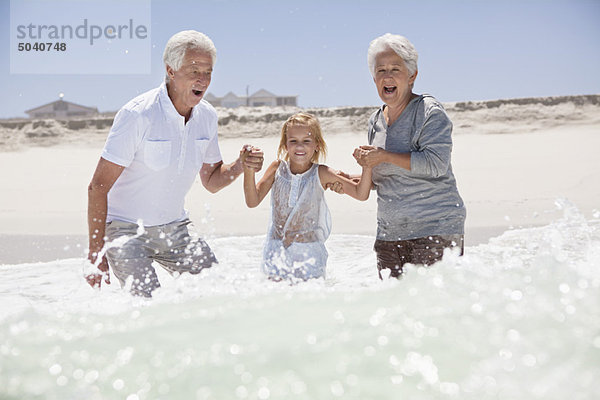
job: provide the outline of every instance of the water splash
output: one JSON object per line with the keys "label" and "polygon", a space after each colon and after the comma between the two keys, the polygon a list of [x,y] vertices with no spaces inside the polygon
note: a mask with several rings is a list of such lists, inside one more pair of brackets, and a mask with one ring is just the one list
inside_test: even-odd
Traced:
{"label": "water splash", "polygon": [[587,399],[600,397],[597,379],[600,375],[600,220],[587,220],[567,203],[560,203],[565,216],[545,227],[509,231],[485,244],[468,248],[463,258],[450,251],[443,261],[430,268],[411,266],[401,281],[378,281],[370,236],[333,235],[327,243],[330,255],[326,280],[314,280],[291,286],[269,281],[260,271],[263,237],[216,238],[210,242],[221,264],[196,276],[160,276],[163,286],[151,301],[130,297],[114,284],[98,293],[87,287],[77,270],[78,259],[0,267],[0,294],[3,306],[0,321],[0,398],[172,399],[177,398],[206,399],[396,399],[403,396],[418,399]]}

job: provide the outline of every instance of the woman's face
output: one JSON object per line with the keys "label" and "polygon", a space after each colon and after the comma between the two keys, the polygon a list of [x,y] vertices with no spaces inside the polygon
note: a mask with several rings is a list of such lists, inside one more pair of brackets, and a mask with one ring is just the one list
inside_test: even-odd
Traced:
{"label": "woman's face", "polygon": [[391,107],[404,105],[409,102],[412,92],[412,88],[417,75],[416,71],[411,77],[403,59],[392,50],[390,49],[377,54],[375,61],[375,73],[374,80],[380,97],[384,103]]}

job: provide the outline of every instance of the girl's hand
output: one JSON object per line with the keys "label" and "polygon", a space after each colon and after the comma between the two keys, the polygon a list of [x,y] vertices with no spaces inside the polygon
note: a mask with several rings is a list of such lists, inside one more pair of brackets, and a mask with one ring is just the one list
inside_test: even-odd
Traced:
{"label": "girl's hand", "polygon": [[260,148],[249,145],[244,145],[240,153],[240,160],[242,163],[244,170],[247,170],[256,172],[261,171],[264,159],[264,154]]}
{"label": "girl's hand", "polygon": [[360,166],[364,167],[371,168],[385,161],[385,157],[386,151],[382,149],[371,146],[364,145],[355,149],[353,155]]}

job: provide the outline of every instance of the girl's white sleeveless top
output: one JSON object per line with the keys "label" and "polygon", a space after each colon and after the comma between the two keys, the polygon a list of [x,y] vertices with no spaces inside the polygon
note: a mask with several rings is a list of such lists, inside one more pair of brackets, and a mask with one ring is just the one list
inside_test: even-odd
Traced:
{"label": "girl's white sleeveless top", "polygon": [[294,242],[303,243],[317,242],[324,243],[331,233],[331,216],[324,197],[324,191],[319,178],[319,164],[313,164],[309,170],[302,174],[292,174],[287,161],[281,161],[276,173],[274,182],[271,192],[271,224],[266,240],[283,240],[287,237]]}

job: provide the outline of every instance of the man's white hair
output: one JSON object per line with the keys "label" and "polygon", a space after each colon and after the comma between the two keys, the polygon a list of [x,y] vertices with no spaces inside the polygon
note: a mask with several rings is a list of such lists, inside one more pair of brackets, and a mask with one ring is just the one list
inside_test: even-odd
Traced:
{"label": "man's white hair", "polygon": [[378,37],[371,42],[368,49],[367,60],[369,69],[373,77],[375,76],[375,67],[376,57],[381,53],[391,49],[399,56],[402,58],[409,72],[409,76],[413,76],[417,69],[418,54],[412,43],[406,38],[404,36],[387,33],[379,37]]}
{"label": "man's white hair", "polygon": [[[164,65],[172,68],[176,71],[180,69],[187,50],[192,49],[208,53],[211,57],[213,67],[216,61],[216,48],[210,38],[206,35],[200,32],[192,30],[185,30],[177,33],[170,38],[165,47],[163,57]],[[169,78],[167,73],[166,80],[168,82]]]}

